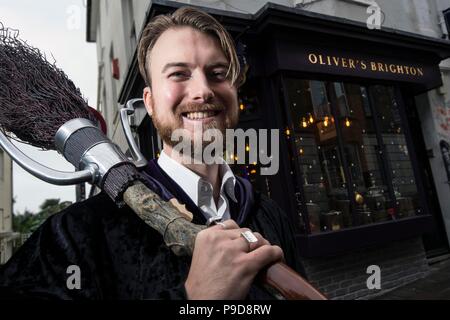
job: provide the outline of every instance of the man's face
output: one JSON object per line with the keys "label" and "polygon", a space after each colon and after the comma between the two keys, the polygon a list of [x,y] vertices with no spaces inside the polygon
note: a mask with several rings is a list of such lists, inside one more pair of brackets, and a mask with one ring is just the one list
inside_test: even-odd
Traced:
{"label": "man's face", "polygon": [[[219,44],[218,40],[213,37],[189,27],[179,27],[166,30],[156,42],[150,54],[150,66],[151,88],[144,89],[144,100],[147,108],[159,133],[165,144],[173,147],[179,141],[171,141],[172,132],[177,129],[186,129],[188,137],[182,137],[194,142],[194,129],[201,127],[203,131],[210,129],[218,129],[224,133],[225,129],[234,128],[238,121],[238,110],[237,89],[226,76],[229,64]],[[197,134],[196,141],[200,138]]]}

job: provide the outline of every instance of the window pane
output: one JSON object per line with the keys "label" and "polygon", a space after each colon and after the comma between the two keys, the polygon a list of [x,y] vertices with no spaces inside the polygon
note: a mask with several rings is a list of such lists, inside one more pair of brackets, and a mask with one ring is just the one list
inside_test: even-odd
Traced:
{"label": "window pane", "polygon": [[[297,179],[296,183],[300,183],[304,192],[304,198],[306,202],[307,212],[309,216],[311,232],[330,231],[341,229],[345,227],[344,218],[344,213],[341,209],[341,203],[349,203],[347,187],[347,180],[344,173],[344,169],[338,146],[336,129],[334,119],[331,114],[330,104],[327,97],[325,82],[291,79],[287,79],[286,83],[287,87],[289,108],[294,126],[293,139],[300,169],[303,174],[302,178]],[[349,207],[346,212],[350,212]]]}
{"label": "window pane", "polygon": [[346,161],[351,177],[353,190],[355,191],[355,199],[356,205],[353,222],[353,225],[358,225],[387,220],[391,218],[389,214],[392,204],[389,194],[387,180],[383,170],[381,155],[381,150],[375,130],[375,126],[370,107],[366,89],[356,84],[339,84],[334,86],[342,88],[340,99],[338,95],[339,104],[346,104],[339,109],[345,111],[345,113],[339,112],[339,124],[341,129],[344,145],[344,153],[346,157]]}
{"label": "window pane", "polygon": [[416,186],[414,173],[409,153],[398,107],[393,88],[384,86],[372,86],[370,90],[381,125],[383,143],[386,147],[389,168],[395,193],[395,212],[398,218],[414,215],[422,212],[419,202],[418,192]]}

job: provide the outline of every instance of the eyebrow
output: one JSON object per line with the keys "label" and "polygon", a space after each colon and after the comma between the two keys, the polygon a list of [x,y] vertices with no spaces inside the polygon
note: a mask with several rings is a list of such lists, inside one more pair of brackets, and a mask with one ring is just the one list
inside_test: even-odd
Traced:
{"label": "eyebrow", "polygon": [[215,63],[212,64],[208,65],[207,64],[207,68],[211,69],[212,68],[220,67],[227,68],[229,67],[229,63],[219,62]]}
{"label": "eyebrow", "polygon": [[[192,67],[192,64],[181,62],[171,62],[173,63],[168,63],[163,67],[162,72],[163,74],[168,69],[174,67],[182,67],[187,68]],[[218,63],[213,63],[206,66],[209,69],[219,67],[228,68],[229,66],[229,64],[224,62],[216,62]]]}
{"label": "eyebrow", "polygon": [[163,67],[162,72],[163,73],[168,69],[172,67],[190,67],[191,65],[191,64],[180,62],[174,62],[172,63],[168,63]]}

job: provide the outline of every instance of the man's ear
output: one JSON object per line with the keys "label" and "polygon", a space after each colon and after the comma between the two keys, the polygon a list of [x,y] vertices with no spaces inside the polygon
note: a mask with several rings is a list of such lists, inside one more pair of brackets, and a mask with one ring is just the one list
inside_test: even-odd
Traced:
{"label": "man's ear", "polygon": [[143,100],[147,111],[150,117],[152,117],[153,113],[153,108],[154,108],[153,104],[152,93],[150,87],[149,88],[148,86],[144,88],[143,93]]}

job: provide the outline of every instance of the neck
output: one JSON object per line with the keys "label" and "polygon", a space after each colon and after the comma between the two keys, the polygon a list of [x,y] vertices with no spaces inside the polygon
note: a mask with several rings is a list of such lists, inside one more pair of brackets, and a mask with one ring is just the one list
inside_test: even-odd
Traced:
{"label": "neck", "polygon": [[194,172],[202,178],[210,183],[213,188],[213,196],[216,203],[217,204],[220,193],[220,185],[221,187],[220,178],[220,172],[218,164],[207,164],[203,163],[199,164],[193,163],[192,159],[189,159],[189,161],[185,161],[178,153],[172,151],[172,147],[164,144],[163,151],[171,158],[189,169]]}

